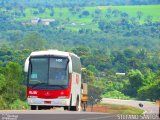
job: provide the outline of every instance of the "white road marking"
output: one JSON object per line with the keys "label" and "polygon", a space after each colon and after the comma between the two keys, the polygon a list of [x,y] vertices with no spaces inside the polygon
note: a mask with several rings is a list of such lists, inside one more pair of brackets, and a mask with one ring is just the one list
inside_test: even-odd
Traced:
{"label": "white road marking", "polygon": [[96,117],[92,118],[88,118],[80,119],[78,120],[95,120],[96,118],[96,120],[105,118],[114,117],[112,116],[106,116],[102,117],[98,117],[94,118]]}

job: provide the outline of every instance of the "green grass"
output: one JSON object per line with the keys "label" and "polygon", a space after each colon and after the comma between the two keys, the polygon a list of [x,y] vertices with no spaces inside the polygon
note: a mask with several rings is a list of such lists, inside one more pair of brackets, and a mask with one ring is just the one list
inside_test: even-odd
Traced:
{"label": "green grass", "polygon": [[159,9],[160,11],[160,5],[144,5],[140,6],[116,6],[112,8],[116,8],[120,10],[121,11],[127,12],[130,16],[134,16],[135,18],[137,11],[139,11],[143,12],[143,18],[142,16],[143,21],[147,16],[152,16],[153,17],[153,21],[159,21],[160,19],[160,14]]}
{"label": "green grass", "polygon": [[103,12],[110,8],[111,10],[116,9],[118,9],[120,11],[125,12],[129,14],[129,16],[136,17],[137,15],[137,11],[139,11],[143,12],[142,20],[146,20],[144,19],[148,16],[152,16],[153,17],[153,21],[159,21],[160,19],[160,14],[159,9],[160,11],[160,5],[137,5],[133,6],[107,6],[91,7],[87,7],[86,10],[94,12],[93,11],[96,9],[101,9]]}
{"label": "green grass", "polygon": [[[51,11],[48,9],[46,9],[44,13],[36,15],[32,15],[33,11],[38,10],[34,8],[26,8],[25,11],[26,16],[24,17],[20,17],[15,19],[18,21],[30,21],[30,19],[37,18],[47,18],[54,19],[58,20],[65,25],[66,28],[75,31],[77,31],[82,28],[90,29],[91,28],[96,28],[93,30],[98,30],[98,25],[93,25],[96,24],[92,22],[93,18],[93,17],[95,14],[95,10],[97,9],[101,9],[101,13],[99,17],[99,19],[104,19],[108,20],[105,15],[106,15],[107,9],[113,9],[111,10],[117,9],[122,12],[124,12],[128,13],[129,17],[137,17],[137,12],[139,11],[143,12],[142,18],[138,21],[140,21],[140,23],[144,23],[144,22],[147,17],[148,16],[152,16],[152,20],[153,22],[160,21],[160,14],[159,9],[160,11],[160,5],[143,5],[139,6],[105,6],[89,7],[85,7],[81,9],[81,11],[73,15],[69,10],[68,8],[54,8],[54,16],[51,17],[50,15]],[[89,11],[90,15],[86,17],[79,18],[79,15],[85,10]],[[119,20],[120,16],[116,18],[112,16],[108,19],[113,20]],[[85,25],[86,26],[82,26],[83,22]],[[72,25],[72,23],[74,23],[77,25]],[[13,12],[12,10],[11,12]]]}
{"label": "green grass", "polygon": [[[45,13],[39,14],[35,16],[32,13],[32,11],[37,10],[37,9],[26,8],[25,11],[26,17],[17,18],[18,20],[27,19],[25,20],[32,18],[38,17],[43,18],[53,18],[57,19],[64,20],[67,18],[68,18],[72,21],[78,21],[82,22],[89,23],[91,22],[93,18],[92,15],[93,15],[95,10],[97,9],[101,9],[102,11],[102,17],[104,17],[107,9],[111,8],[112,10],[114,9],[118,9],[120,11],[125,12],[129,14],[129,16],[133,16],[136,17],[137,10],[138,11],[144,12],[143,13],[142,21],[143,20],[148,16],[152,16],[153,17],[153,21],[159,21],[160,19],[160,14],[159,9],[160,11],[160,5],[143,5],[141,6],[106,6],[90,7],[85,7],[82,11],[75,15],[71,14],[71,12],[67,9],[69,8],[54,8],[54,13],[55,13],[53,17],[50,16],[50,12],[52,12],[48,9],[45,10]],[[80,18],[77,16],[84,10],[88,10],[90,13],[90,15],[88,17]]]}
{"label": "green grass", "polygon": [[137,108],[129,106],[123,105],[109,104],[99,104],[106,107],[107,107],[107,113],[116,114],[134,114],[139,115],[143,113],[144,111],[144,110]]}
{"label": "green grass", "polygon": [[30,109],[30,107],[29,107],[27,102],[26,101],[22,101],[18,99],[19,100],[13,101],[15,102],[10,105],[10,109],[15,110],[22,110],[22,106],[24,106],[24,109]]}

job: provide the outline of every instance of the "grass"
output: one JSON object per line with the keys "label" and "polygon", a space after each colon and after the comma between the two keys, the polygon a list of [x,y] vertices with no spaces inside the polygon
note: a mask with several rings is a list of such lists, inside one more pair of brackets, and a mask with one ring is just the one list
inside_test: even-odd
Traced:
{"label": "grass", "polygon": [[[99,105],[95,105],[93,108],[93,112],[103,112],[113,114],[131,114],[129,115],[133,114],[131,115],[135,114],[133,115],[139,115],[143,113],[144,111],[144,110],[129,106],[122,105],[110,104],[97,104]],[[87,109],[87,111],[92,111],[90,110],[92,109],[90,105]]]}
{"label": "grass", "polygon": [[126,96],[122,93],[116,90],[112,91],[106,93],[101,96],[104,98],[115,98],[118,99],[116,98],[121,99],[126,99],[127,100],[132,99],[128,96]]}
{"label": "grass", "polygon": [[13,110],[22,110],[24,105],[24,109],[30,109],[27,102],[26,101],[22,101],[18,99],[19,100],[14,101],[14,103],[10,105],[10,109]]}
{"label": "grass", "polygon": [[112,9],[118,9],[120,11],[125,12],[129,14],[129,16],[135,17],[137,16],[137,12],[139,11],[143,12],[142,21],[143,21],[145,20],[147,16],[152,16],[154,22],[155,21],[159,21],[160,19],[160,14],[159,9],[160,11],[160,5],[136,5],[132,6],[107,6],[91,7],[87,7],[86,10],[91,11],[93,11],[98,8],[99,10],[100,8],[103,12],[110,8],[110,9],[114,10]]}
{"label": "grass", "polygon": [[[68,18],[72,21],[78,21],[88,23],[92,22],[93,17],[91,16],[93,15],[95,10],[97,9],[101,9],[102,11],[102,18],[105,17],[106,11],[109,8],[113,10],[114,9],[118,9],[120,11],[125,12],[129,14],[129,16],[136,17],[137,11],[139,11],[143,12],[142,20],[146,20],[144,19],[148,16],[152,16],[154,22],[155,21],[159,21],[160,19],[160,12],[158,12],[160,9],[160,5],[142,5],[140,6],[107,6],[89,7],[84,7],[81,11],[74,15],[70,12],[68,8],[54,8],[54,16],[52,17],[50,15],[51,11],[48,9],[46,9],[44,13],[36,15],[36,16],[32,14],[33,11],[38,9],[32,8],[26,8],[25,11],[26,17],[17,18],[17,20],[26,20],[32,18],[38,17],[42,18],[53,18],[57,19],[64,20],[67,18]],[[83,11],[85,10],[89,11],[90,15],[87,17],[79,18],[78,15],[81,14],[82,10]]]}
{"label": "grass", "polygon": [[107,104],[108,109],[110,113],[119,114],[141,114],[145,111],[144,110],[133,107],[122,105],[121,105]]}
{"label": "grass", "polygon": [[[144,23],[144,22],[147,17],[148,16],[152,16],[152,20],[153,22],[160,21],[160,12],[158,12],[160,9],[160,5],[143,5],[139,6],[135,5],[137,6],[105,6],[89,7],[85,7],[80,9],[82,10],[76,13],[77,14],[72,14],[72,12],[67,8],[54,8],[54,16],[50,16],[51,10],[50,10],[46,8],[45,12],[40,14],[34,15],[33,16],[33,11],[38,11],[38,9],[34,8],[26,8],[24,12],[27,15],[24,17],[20,17],[15,19],[18,21],[29,21],[34,18],[47,18],[54,19],[58,20],[65,25],[66,28],[75,31],[77,31],[82,28],[88,29],[92,28],[90,29],[97,28],[94,30],[99,31],[97,23],[93,22],[91,21],[95,18],[92,16],[95,16],[95,11],[96,9],[100,9],[101,11],[101,13],[99,17],[98,16],[99,21],[100,19],[111,20],[119,20],[120,18],[120,16],[115,18],[113,15],[109,18],[106,18],[107,9],[109,9],[110,7],[111,10],[118,9],[119,11],[128,13],[129,17],[137,17],[137,12],[140,11],[143,13],[142,17],[139,21],[141,22],[139,23]],[[89,11],[89,16],[84,16],[80,18],[79,15],[85,10]],[[72,23],[73,23],[77,24],[73,26]],[[83,26],[81,26],[81,24],[86,24]],[[9,12],[13,12],[13,9],[12,11]]]}

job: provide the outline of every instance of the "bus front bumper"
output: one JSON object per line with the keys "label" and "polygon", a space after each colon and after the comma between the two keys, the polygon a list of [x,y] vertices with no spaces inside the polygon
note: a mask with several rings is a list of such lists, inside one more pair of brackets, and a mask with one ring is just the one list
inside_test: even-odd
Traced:
{"label": "bus front bumper", "polygon": [[28,104],[31,105],[38,105],[53,106],[69,106],[70,104],[70,99],[51,99],[37,98],[27,98]]}

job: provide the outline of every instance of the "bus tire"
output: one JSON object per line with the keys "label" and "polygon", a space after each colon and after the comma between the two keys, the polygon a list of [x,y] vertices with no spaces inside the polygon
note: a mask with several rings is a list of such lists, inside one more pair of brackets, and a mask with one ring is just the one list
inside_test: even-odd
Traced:
{"label": "bus tire", "polygon": [[36,110],[37,106],[33,105],[31,105],[31,110]]}
{"label": "bus tire", "polygon": [[76,106],[71,106],[71,111],[78,111],[79,107],[79,99],[77,99],[76,102]]}
{"label": "bus tire", "polygon": [[64,106],[64,110],[69,110],[69,106]]}

